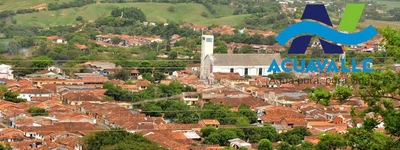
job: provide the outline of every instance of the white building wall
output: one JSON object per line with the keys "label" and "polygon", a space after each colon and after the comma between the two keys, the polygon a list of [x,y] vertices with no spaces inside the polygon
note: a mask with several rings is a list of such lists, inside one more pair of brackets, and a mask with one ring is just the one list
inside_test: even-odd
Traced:
{"label": "white building wall", "polygon": [[210,67],[206,65],[205,59],[207,55],[212,54],[213,54],[214,42],[214,36],[212,35],[202,35],[201,54],[201,60],[200,77],[201,79],[205,79],[209,76],[208,75],[209,70],[207,73],[206,67],[208,68]]}
{"label": "white building wall", "polygon": [[24,93],[20,93],[18,97],[16,98],[19,98],[26,99],[28,102],[31,101],[31,97],[51,97],[51,94],[34,94]]}
{"label": "white building wall", "polygon": [[259,68],[262,68],[262,76],[266,76],[270,74],[272,74],[272,72],[267,72],[269,67],[270,66],[213,66],[212,72],[223,72],[227,73],[231,71],[230,70],[232,67],[234,70],[234,72],[238,73],[242,76],[245,76],[245,68],[248,68],[248,75],[251,76],[258,76],[259,74]]}

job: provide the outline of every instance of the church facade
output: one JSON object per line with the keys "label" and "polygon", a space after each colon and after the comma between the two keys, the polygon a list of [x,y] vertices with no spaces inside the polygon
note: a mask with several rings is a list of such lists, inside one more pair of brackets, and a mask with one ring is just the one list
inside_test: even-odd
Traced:
{"label": "church facade", "polygon": [[214,45],[214,37],[211,35],[202,35],[201,59],[200,78],[205,80],[208,79],[209,75],[214,72],[221,72],[226,73],[233,72],[238,73],[242,76],[266,76],[273,73],[271,72],[267,72],[269,67],[274,59],[278,64],[281,64],[282,60],[280,53],[274,54],[213,54]]}
{"label": "church facade", "polygon": [[269,66],[274,59],[279,64],[282,62],[280,54],[208,54],[204,60],[205,64],[205,69],[206,76],[213,72],[222,72],[226,73],[233,72],[238,73],[242,76],[266,76],[273,73],[271,72],[267,72]]}

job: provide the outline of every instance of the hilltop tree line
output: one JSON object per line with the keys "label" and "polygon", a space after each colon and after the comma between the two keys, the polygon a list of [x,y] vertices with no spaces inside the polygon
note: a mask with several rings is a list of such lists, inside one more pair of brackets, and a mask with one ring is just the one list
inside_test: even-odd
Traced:
{"label": "hilltop tree line", "polygon": [[48,6],[48,10],[56,10],[70,8],[77,7],[81,7],[85,5],[94,3],[97,1],[95,0],[75,0],[70,2],[56,3],[49,3]]}
{"label": "hilltop tree line", "polygon": [[[49,3],[47,7],[48,10],[56,10],[70,8],[77,7],[81,7],[85,5],[94,3],[97,1],[93,0],[75,0],[70,2],[56,3]],[[39,10],[34,8],[27,8],[25,9],[20,9],[15,11],[13,10],[5,10],[1,12],[0,13],[0,18],[12,17],[18,14],[23,14],[30,13],[39,12]]]}

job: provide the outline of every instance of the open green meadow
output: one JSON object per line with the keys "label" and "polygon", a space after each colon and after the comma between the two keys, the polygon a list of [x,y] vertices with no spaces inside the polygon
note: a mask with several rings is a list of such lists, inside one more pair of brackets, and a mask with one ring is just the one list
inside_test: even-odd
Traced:
{"label": "open green meadow", "polygon": [[378,4],[385,4],[388,9],[397,8],[395,7],[400,7],[400,1],[386,1],[382,0],[384,1],[377,1]]}
{"label": "open green meadow", "polygon": [[37,6],[50,3],[57,3],[73,1],[74,0],[0,0],[0,11],[9,10],[14,10],[30,8],[34,6]]}
{"label": "open green meadow", "polygon": [[392,21],[383,21],[371,20],[367,20],[364,22],[360,23],[361,28],[362,27],[366,27],[370,25],[372,25],[377,28],[382,28],[388,26],[392,27],[390,28],[400,29],[400,22]]}
{"label": "open green meadow", "polygon": [[[109,15],[114,7],[136,7],[141,9],[145,13],[147,20],[157,22],[164,22],[168,21],[192,23],[203,25],[209,25],[214,24],[221,25],[225,24],[234,26],[240,23],[246,15],[232,16],[233,10],[230,6],[218,5],[213,6],[221,18],[215,18],[202,4],[188,3],[173,4],[165,3],[111,3],[103,4],[97,3],[99,4],[92,4],[77,8],[72,8],[53,11],[45,11],[27,14],[16,15],[14,18],[17,20],[18,24],[33,25],[45,27],[78,23],[75,20],[77,16],[82,16],[86,21],[91,20],[95,20],[100,17]],[[174,12],[167,11],[170,6],[176,7]],[[207,18],[201,15],[202,12],[206,12],[209,17]]]}

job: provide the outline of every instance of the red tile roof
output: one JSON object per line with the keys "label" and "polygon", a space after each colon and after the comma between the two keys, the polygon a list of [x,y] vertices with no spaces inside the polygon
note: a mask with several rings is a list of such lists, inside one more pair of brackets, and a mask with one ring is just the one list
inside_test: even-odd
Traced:
{"label": "red tile roof", "polygon": [[82,50],[87,49],[88,49],[88,47],[84,45],[78,43],[74,43],[74,47],[75,46],[80,49]]}
{"label": "red tile roof", "polygon": [[54,132],[64,131],[72,133],[77,133],[75,132],[79,131],[82,133],[88,133],[101,130],[103,129],[99,127],[100,126],[89,124],[91,123],[83,122],[56,122],[51,125],[47,125],[30,127],[20,127],[21,130],[25,132],[34,132],[42,134],[46,134]]}
{"label": "red tile roof", "polygon": [[108,78],[104,76],[84,76],[80,77],[83,82],[86,83],[103,83],[108,81]]}
{"label": "red tile roof", "polygon": [[147,80],[137,80],[136,83],[137,86],[140,87],[147,87],[150,83],[151,85],[151,82]]}
{"label": "red tile roof", "polygon": [[21,88],[20,93],[35,94],[51,94],[51,92],[45,89],[33,88],[29,88],[27,89],[22,89]]}
{"label": "red tile roof", "polygon": [[272,106],[274,107],[267,108],[265,111],[265,113],[266,115],[260,117],[263,121],[267,122],[272,123],[280,122],[282,119],[287,118],[305,118],[305,116],[300,113],[297,112],[289,108],[280,106]]}
{"label": "red tile roof", "polygon": [[72,92],[74,93],[69,93],[63,96],[63,98],[67,100],[68,101],[103,101],[103,97],[93,93],[87,92]]}
{"label": "red tile roof", "polygon": [[55,36],[48,36],[47,39],[49,40],[53,40],[64,39],[61,37],[57,36],[53,35]]}

